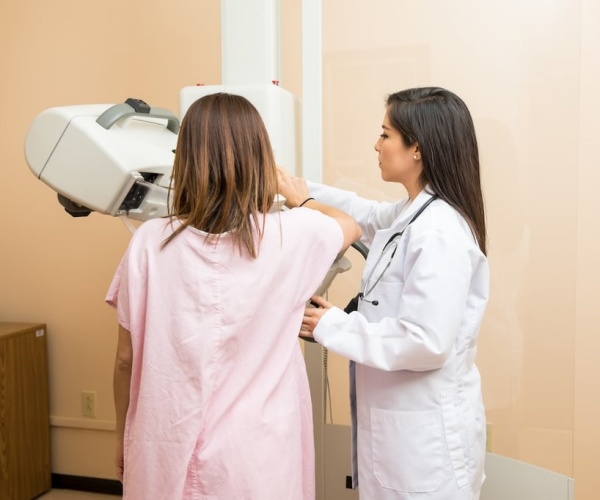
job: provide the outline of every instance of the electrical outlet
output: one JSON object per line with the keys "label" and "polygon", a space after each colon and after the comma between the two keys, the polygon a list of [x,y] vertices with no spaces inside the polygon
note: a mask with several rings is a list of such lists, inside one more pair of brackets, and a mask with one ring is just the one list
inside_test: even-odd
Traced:
{"label": "electrical outlet", "polygon": [[486,426],[486,451],[488,452],[492,452],[492,423],[487,421]]}
{"label": "electrical outlet", "polygon": [[96,410],[95,401],[96,393],[92,391],[81,391],[81,408],[82,416],[87,417],[96,417]]}

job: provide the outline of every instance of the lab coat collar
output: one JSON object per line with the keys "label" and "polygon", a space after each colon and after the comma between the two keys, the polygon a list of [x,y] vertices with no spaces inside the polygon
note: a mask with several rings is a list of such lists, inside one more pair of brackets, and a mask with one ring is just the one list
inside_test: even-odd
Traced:
{"label": "lab coat collar", "polygon": [[[417,211],[434,195],[427,185],[417,196],[410,204],[406,209],[401,211],[401,212],[392,225],[395,227],[399,226],[404,227]],[[408,198],[406,198],[405,203],[409,202]]]}

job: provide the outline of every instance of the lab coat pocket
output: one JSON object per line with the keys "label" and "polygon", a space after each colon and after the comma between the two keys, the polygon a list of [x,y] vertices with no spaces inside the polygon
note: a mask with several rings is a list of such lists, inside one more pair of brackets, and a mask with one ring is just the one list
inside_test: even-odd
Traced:
{"label": "lab coat pocket", "polygon": [[440,411],[395,411],[379,409],[371,409],[373,463],[374,473],[382,487],[407,492],[425,492],[437,490],[444,479],[444,459],[443,448],[445,441],[443,435],[442,416]]}

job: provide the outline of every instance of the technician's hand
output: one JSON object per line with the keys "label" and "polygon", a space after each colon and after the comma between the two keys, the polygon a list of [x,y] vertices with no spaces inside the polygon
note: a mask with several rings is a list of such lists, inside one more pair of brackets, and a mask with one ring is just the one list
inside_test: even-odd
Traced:
{"label": "technician's hand", "polygon": [[313,338],[313,334],[314,330],[322,316],[334,305],[319,296],[315,295],[311,297],[311,305],[306,307],[304,314],[300,332],[300,336],[303,337]]}
{"label": "technician's hand", "polygon": [[283,168],[278,166],[277,169],[278,176],[279,192],[285,199],[285,206],[288,208],[293,208],[298,206],[310,196],[309,191],[304,178],[292,176]]}

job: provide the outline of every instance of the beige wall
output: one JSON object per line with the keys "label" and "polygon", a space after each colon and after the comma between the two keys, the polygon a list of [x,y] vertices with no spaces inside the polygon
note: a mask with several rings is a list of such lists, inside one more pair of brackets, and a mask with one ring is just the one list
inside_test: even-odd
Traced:
{"label": "beige wall", "polygon": [[[324,86],[324,180],[384,200],[402,195],[401,188],[381,184],[372,147],[380,128],[385,94],[406,86],[443,85],[463,96],[473,113],[480,140],[489,225],[492,296],[481,339],[479,359],[492,434],[492,450],[576,477],[577,500],[592,499],[600,484],[595,467],[600,461],[600,374],[595,359],[600,349],[598,298],[600,294],[600,227],[596,220],[600,203],[597,197],[600,101],[596,90],[600,81],[600,9],[593,0],[478,2],[435,2],[328,0],[323,2]],[[5,116],[0,122],[0,280],[0,321],[41,321],[48,324],[54,473],[112,478],[113,419],[111,375],[116,326],[114,313],[103,302],[104,293],[130,235],[119,220],[94,214],[85,219],[73,219],[62,210],[54,193],[31,175],[23,156],[23,140],[34,115],[51,106],[85,103],[116,103],[132,96],[177,112],[179,88],[199,82],[220,82],[219,1],[123,2],[108,0],[100,4],[63,0],[49,4],[25,0],[0,3],[0,106]],[[300,0],[283,0],[283,86],[299,96],[301,75],[299,41]],[[334,422],[347,423],[345,361],[331,357]],[[356,287],[362,259],[354,258],[355,268],[336,282],[330,296],[342,304]],[[80,390],[97,391],[97,419],[80,417]]]}

